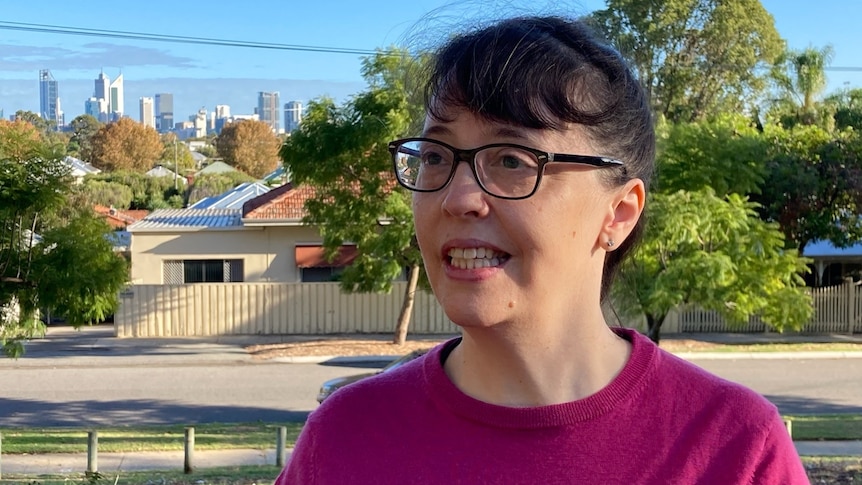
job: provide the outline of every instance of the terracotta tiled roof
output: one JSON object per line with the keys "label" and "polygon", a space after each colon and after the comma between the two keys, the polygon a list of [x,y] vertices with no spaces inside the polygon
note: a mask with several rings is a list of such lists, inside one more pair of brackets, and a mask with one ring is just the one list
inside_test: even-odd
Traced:
{"label": "terracotta tiled roof", "polygon": [[246,202],[243,206],[243,218],[257,220],[301,220],[306,214],[304,207],[305,201],[314,197],[316,192],[313,187],[305,185],[298,186],[288,183]]}
{"label": "terracotta tiled roof", "polygon": [[[248,201],[243,206],[243,219],[252,220],[301,220],[306,214],[304,207],[306,200],[316,197],[316,191],[313,187],[306,185],[295,186],[291,183],[287,183],[264,194]],[[386,182],[383,189],[387,194],[398,185],[393,175],[386,173],[380,175]],[[358,192],[358,186],[354,181],[353,185]]]}
{"label": "terracotta tiled roof", "polygon": [[113,208],[100,205],[94,205],[94,211],[98,214],[103,216],[112,229],[125,229],[127,226],[145,218],[149,213],[149,211],[143,210],[118,210]]}

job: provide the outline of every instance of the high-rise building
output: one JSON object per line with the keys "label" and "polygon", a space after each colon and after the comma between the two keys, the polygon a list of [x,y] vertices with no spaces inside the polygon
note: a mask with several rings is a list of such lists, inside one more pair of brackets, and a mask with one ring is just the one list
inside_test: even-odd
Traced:
{"label": "high-rise building", "polygon": [[174,129],[173,95],[169,93],[159,93],[155,95],[155,106],[156,128],[160,133],[165,133]]}
{"label": "high-rise building", "polygon": [[124,113],[124,99],[123,76],[121,73],[115,80],[110,83],[109,89],[110,95],[109,100],[110,118],[115,121],[122,117]]}
{"label": "high-rise building", "polygon": [[102,71],[99,75],[95,82],[94,97],[98,99],[104,99],[108,102],[110,91],[109,93],[110,80]]}
{"label": "high-rise building", "polygon": [[230,105],[216,105],[214,112],[216,119],[221,118],[230,118]]}
{"label": "high-rise building", "polygon": [[85,103],[85,113],[92,116],[103,123],[107,121],[108,106],[107,99],[103,98],[91,97]]}
{"label": "high-rise building", "polygon": [[290,101],[284,105],[284,128],[286,133],[291,133],[298,128],[302,120],[302,103],[299,101]]}
{"label": "high-rise building", "polygon": [[280,133],[280,115],[279,92],[259,92],[257,112],[260,120],[270,125],[275,133]]}
{"label": "high-rise building", "polygon": [[156,124],[154,100],[152,97],[141,97],[139,102],[140,108],[140,122],[145,126],[155,128]]}
{"label": "high-rise building", "polygon": [[61,110],[60,103],[58,84],[48,69],[40,70],[40,113],[42,118],[47,121],[54,123],[54,129],[58,129],[64,125],[63,114]]}

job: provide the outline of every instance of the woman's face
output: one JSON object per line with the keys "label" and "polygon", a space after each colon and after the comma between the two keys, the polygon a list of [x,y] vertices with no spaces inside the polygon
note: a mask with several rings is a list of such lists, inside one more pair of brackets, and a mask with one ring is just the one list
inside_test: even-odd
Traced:
{"label": "woman's face", "polygon": [[[598,305],[602,270],[608,239],[607,227],[613,223],[620,191],[608,187],[600,181],[597,168],[577,164],[553,163],[546,165],[543,178],[535,194],[523,200],[504,200],[486,194],[478,185],[467,163],[460,163],[450,184],[438,192],[413,194],[413,204],[416,232],[429,279],[436,296],[452,321],[464,327],[486,326],[515,321],[539,321],[550,318],[574,318],[581,305]],[[462,149],[470,149],[493,143],[514,143],[549,152],[588,155],[597,155],[579,127],[558,131],[526,129],[484,120],[467,111],[458,110],[449,122],[427,118],[423,135]]]}

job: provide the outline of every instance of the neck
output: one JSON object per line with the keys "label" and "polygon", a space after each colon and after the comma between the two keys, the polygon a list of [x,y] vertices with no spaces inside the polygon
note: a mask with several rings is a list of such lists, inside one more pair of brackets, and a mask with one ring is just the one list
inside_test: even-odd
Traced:
{"label": "neck", "polygon": [[608,385],[624,366],[630,354],[630,344],[615,334],[605,323],[600,312],[591,325],[585,321],[569,321],[555,332],[534,322],[529,326],[509,323],[483,328],[465,328],[461,344],[452,351],[445,363],[445,370],[454,384],[466,394],[484,402],[511,407],[533,407],[570,402],[588,397]]}

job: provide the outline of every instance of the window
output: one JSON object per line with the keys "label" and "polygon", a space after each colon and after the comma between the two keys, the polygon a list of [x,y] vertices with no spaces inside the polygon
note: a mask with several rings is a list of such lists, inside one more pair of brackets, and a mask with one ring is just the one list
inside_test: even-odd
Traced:
{"label": "window", "polygon": [[163,280],[165,284],[202,283],[227,282],[244,282],[244,267],[242,259],[223,260],[218,258],[209,260],[168,260],[164,262]]}
{"label": "window", "polygon": [[327,282],[338,281],[340,275],[344,268],[328,267],[313,267],[309,268],[301,268],[301,282]]}

